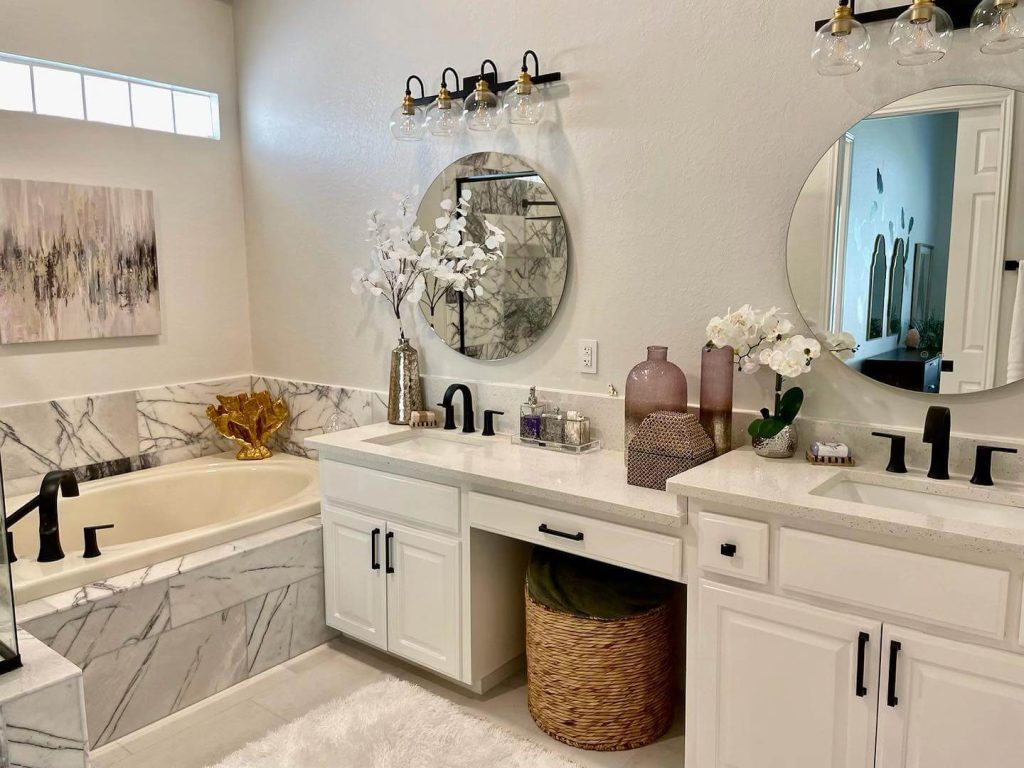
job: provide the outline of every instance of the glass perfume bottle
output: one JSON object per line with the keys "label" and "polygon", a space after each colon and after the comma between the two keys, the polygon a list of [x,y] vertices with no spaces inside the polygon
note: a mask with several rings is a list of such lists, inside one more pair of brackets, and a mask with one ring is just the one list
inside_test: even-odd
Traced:
{"label": "glass perfume bottle", "polygon": [[551,412],[544,413],[542,417],[541,439],[543,442],[561,444],[565,442],[565,429],[566,421],[564,416],[556,406]]}
{"label": "glass perfume bottle", "polygon": [[537,440],[541,439],[543,406],[539,402],[536,393],[536,387],[531,387],[527,401],[520,406],[520,437],[524,439]]}

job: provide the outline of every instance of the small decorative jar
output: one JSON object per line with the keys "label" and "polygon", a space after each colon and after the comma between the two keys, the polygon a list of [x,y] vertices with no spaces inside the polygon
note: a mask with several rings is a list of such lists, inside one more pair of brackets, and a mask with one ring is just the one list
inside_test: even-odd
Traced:
{"label": "small decorative jar", "polygon": [[553,411],[543,414],[542,418],[541,439],[543,442],[561,444],[565,442],[565,433],[566,421],[564,415],[560,413],[560,409],[556,406]]}
{"label": "small decorative jar", "polygon": [[795,455],[798,444],[798,436],[797,429],[794,423],[786,426],[776,435],[770,438],[753,437],[752,446],[755,453],[764,458],[786,459]]}
{"label": "small decorative jar", "polygon": [[565,423],[565,444],[577,447],[589,444],[591,441],[591,428],[590,419],[577,411],[569,411],[566,416]]}
{"label": "small decorative jar", "polygon": [[539,402],[536,393],[536,387],[531,387],[527,401],[520,406],[520,437],[524,439],[537,440],[541,439],[543,406]]}

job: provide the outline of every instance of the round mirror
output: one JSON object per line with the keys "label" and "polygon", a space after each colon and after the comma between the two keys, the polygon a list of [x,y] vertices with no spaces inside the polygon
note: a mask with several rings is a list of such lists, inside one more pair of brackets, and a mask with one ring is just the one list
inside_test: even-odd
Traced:
{"label": "round mirror", "polygon": [[420,307],[426,321],[448,346],[466,356],[484,360],[499,360],[522,352],[532,346],[551,323],[564,293],[568,263],[568,238],[560,208],[543,177],[516,156],[499,153],[477,153],[453,162],[433,181],[418,208],[417,223],[425,232],[432,232],[445,210],[443,202],[465,208],[463,239],[484,245],[496,227],[503,237],[489,243],[501,252],[501,257],[487,264],[486,269],[474,282],[473,290],[434,290],[431,277]]}
{"label": "round mirror", "polygon": [[857,371],[877,381],[910,391],[949,394],[983,391],[1024,378],[1024,286],[1018,287],[1018,260],[1024,256],[1024,109],[1014,109],[1015,91],[991,86],[955,86],[929,90],[893,103],[861,120],[835,142],[811,173],[797,201],[788,236],[788,267],[791,286],[801,312],[815,334]]}

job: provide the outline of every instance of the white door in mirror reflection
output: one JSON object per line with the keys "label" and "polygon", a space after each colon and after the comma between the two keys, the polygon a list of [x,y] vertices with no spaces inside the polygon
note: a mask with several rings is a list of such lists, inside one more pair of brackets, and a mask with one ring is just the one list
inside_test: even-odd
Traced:
{"label": "white door in mirror reflection", "polygon": [[[1003,118],[999,106],[960,109],[958,130],[951,219],[943,353],[946,369],[941,378],[941,394],[953,394],[979,391],[994,387],[996,370],[995,365],[1000,303],[992,298],[998,297],[1003,270],[1001,264],[1002,244],[1000,234],[1003,192]],[[954,369],[948,371],[950,360]]]}
{"label": "white door in mirror reflection", "polygon": [[1024,139],[1024,110],[1014,110],[1015,91],[991,86],[951,86],[916,94],[875,112],[853,126],[828,151],[809,176],[793,211],[788,244],[789,276],[795,298],[808,324],[827,346],[831,333],[848,332],[859,346],[848,366],[878,381],[912,391],[950,394],[980,391],[1005,384],[1014,296],[1004,288],[1004,260],[1024,251],[1024,216],[1016,213],[1024,204],[1010,196],[1014,175],[1024,173],[1024,152],[1011,152],[1014,137]]}

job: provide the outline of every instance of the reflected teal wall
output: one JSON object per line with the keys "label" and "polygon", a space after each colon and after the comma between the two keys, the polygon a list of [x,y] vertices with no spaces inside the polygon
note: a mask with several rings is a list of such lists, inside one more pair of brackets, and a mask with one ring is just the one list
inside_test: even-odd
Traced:
{"label": "reflected teal wall", "polygon": [[[934,245],[930,302],[931,312],[941,318],[945,301],[945,274],[947,268],[958,121],[958,112],[867,119],[850,130],[854,138],[843,297],[843,329],[853,334],[862,345],[852,365],[859,368],[857,361],[902,346],[909,326],[915,246],[919,243]],[[908,243],[908,259],[904,289],[903,328],[900,334],[866,341],[871,256],[877,234],[884,235],[890,260],[895,238],[904,237]]]}

